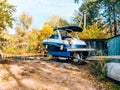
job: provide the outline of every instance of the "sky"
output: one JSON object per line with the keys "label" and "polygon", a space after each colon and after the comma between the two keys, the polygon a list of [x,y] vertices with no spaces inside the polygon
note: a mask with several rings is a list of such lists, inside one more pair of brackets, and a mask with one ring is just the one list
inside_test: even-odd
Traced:
{"label": "sky", "polygon": [[[55,15],[59,16],[69,21],[70,21],[70,20],[73,15],[75,10],[79,10],[78,9],[80,5],[80,2],[79,4],[75,4],[74,1],[75,0],[8,0],[8,3],[12,5],[16,6],[16,10],[18,10],[12,15],[18,19],[19,16],[24,12],[28,14],[33,17],[33,22],[32,27],[34,27],[40,29],[43,27],[44,23],[44,22],[48,21],[49,17]],[[14,30],[11,31],[10,29],[10,33],[14,33]]]}

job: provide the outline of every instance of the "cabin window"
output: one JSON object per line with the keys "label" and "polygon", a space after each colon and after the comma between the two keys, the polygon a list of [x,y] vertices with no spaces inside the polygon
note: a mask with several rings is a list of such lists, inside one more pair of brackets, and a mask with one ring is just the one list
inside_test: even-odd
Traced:
{"label": "cabin window", "polygon": [[67,38],[72,38],[70,32],[69,31],[61,30],[60,29],[60,33],[63,41],[64,40]]}

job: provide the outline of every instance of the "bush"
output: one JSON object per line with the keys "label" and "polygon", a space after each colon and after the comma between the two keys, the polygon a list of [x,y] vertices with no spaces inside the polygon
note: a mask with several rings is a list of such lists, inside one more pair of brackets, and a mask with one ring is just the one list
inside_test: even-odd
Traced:
{"label": "bush", "polygon": [[16,49],[15,49],[11,47],[7,48],[5,51],[5,53],[16,54],[17,53]]}

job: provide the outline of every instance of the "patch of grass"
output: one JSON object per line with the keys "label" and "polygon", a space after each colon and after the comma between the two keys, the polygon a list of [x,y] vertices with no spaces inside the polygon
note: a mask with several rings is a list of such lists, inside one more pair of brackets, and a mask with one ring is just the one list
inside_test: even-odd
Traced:
{"label": "patch of grass", "polygon": [[109,89],[116,90],[120,90],[120,85],[115,84],[111,83],[109,86]]}

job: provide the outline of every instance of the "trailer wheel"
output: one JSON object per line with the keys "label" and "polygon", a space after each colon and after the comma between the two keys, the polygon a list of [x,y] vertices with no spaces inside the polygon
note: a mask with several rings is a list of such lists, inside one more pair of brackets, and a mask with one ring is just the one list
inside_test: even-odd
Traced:
{"label": "trailer wheel", "polygon": [[69,63],[72,63],[74,61],[73,58],[68,58],[65,60]]}
{"label": "trailer wheel", "polygon": [[87,64],[84,60],[82,61],[83,60],[78,60],[78,65],[83,65]]}

